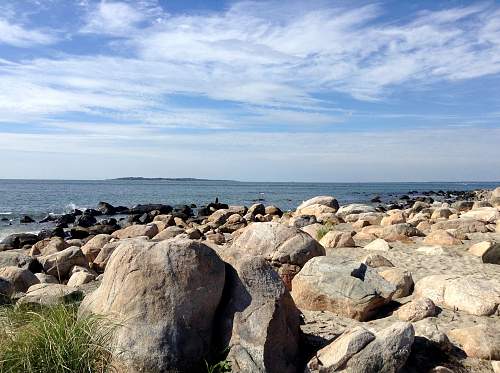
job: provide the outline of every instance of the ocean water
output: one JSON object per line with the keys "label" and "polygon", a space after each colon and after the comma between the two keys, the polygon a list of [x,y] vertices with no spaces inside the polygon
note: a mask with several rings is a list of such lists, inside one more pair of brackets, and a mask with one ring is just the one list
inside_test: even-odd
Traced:
{"label": "ocean water", "polygon": [[217,196],[222,203],[249,205],[261,200],[265,205],[273,204],[285,210],[294,208],[304,200],[319,195],[333,195],[338,199],[340,204],[359,202],[367,202],[376,195],[380,195],[385,203],[411,191],[468,190],[487,188],[495,188],[499,183],[479,183],[475,182],[453,183],[304,183],[278,182],[274,183],[194,180],[100,180],[92,181],[58,180],[0,180],[0,219],[8,217],[9,221],[0,221],[0,239],[13,232],[36,231],[43,227],[39,224],[19,224],[19,216],[28,215],[38,220],[50,213],[61,213],[77,208],[81,209],[95,207],[100,200],[116,205],[130,206],[141,203],[189,204],[193,203],[200,205],[214,201]]}

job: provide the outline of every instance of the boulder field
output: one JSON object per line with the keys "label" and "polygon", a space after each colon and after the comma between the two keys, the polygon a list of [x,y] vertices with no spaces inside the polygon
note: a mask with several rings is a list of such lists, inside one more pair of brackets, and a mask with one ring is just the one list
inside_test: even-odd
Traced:
{"label": "boulder field", "polygon": [[[333,196],[318,196],[303,202],[293,211],[283,211],[274,205],[230,206],[217,202],[198,209],[197,214],[188,206],[139,205],[129,209],[101,202],[96,209],[73,216],[58,217],[66,224],[53,232],[11,235],[0,243],[0,302],[48,306],[59,303],[79,302],[79,318],[91,314],[101,315],[117,323],[112,345],[113,365],[118,372],[206,372],[206,362],[223,353],[233,372],[354,372],[497,372],[500,366],[500,189],[458,195],[465,199],[434,201],[428,197],[405,198],[399,203],[384,206],[377,197],[372,204],[340,205]],[[95,216],[125,211],[129,216],[118,221],[114,218],[99,220]]]}

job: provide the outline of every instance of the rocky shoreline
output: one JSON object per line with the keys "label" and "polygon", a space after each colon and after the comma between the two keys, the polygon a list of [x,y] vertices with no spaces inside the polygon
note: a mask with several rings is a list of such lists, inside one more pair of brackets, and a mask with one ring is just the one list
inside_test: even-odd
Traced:
{"label": "rocky shoreline", "polygon": [[[228,351],[227,359],[234,372],[500,372],[500,187],[494,190],[409,192],[384,203],[374,195],[370,204],[340,205],[333,196],[319,196],[305,201],[293,211],[284,211],[273,205],[232,206],[216,201],[205,206],[150,204],[127,207],[101,202],[95,208],[59,215],[48,215],[40,221],[54,226],[37,234],[21,233],[11,235],[0,242],[0,295],[3,303],[48,305],[82,300],[79,313],[113,315],[127,321],[114,338],[115,363],[122,372],[194,372],[213,351]],[[21,222],[35,221],[27,215]]]}

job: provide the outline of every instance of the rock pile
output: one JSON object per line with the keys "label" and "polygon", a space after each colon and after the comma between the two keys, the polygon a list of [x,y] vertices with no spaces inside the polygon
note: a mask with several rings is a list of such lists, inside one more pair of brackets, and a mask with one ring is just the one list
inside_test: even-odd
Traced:
{"label": "rock pile", "polygon": [[[204,361],[217,351],[227,351],[227,359],[234,372],[390,372],[451,371],[492,372],[500,360],[500,189],[489,192],[471,193],[443,192],[443,197],[451,201],[436,202],[430,196],[401,198],[400,202],[383,205],[375,198],[377,205],[353,204],[341,206],[333,196],[321,196],[305,201],[294,211],[284,212],[274,205],[230,206],[218,202],[200,207],[151,204],[118,208],[102,201],[96,208],[55,217],[56,227],[53,231],[9,236],[0,243],[0,303],[52,305],[63,302],[80,302],[79,315],[103,314],[121,321],[113,342],[114,364],[123,372],[203,372]],[[124,214],[120,220],[103,215]]]}

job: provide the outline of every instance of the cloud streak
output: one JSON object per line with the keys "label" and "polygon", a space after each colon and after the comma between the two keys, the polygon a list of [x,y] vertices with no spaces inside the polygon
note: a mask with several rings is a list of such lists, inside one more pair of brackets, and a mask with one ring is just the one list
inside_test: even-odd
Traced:
{"label": "cloud streak", "polygon": [[[318,178],[324,165],[340,162],[360,168],[376,159],[377,165],[394,164],[400,173],[406,161],[414,166],[418,157],[427,167],[457,160],[470,164],[486,157],[476,144],[498,136],[498,106],[465,114],[441,107],[435,112],[424,107],[426,94],[437,94],[441,88],[452,103],[462,84],[476,84],[500,78],[500,7],[493,3],[437,10],[416,10],[402,18],[395,15],[382,3],[359,6],[337,6],[327,2],[236,2],[221,11],[197,13],[169,13],[153,1],[81,1],[77,18],[51,29],[28,15],[17,21],[15,11],[0,20],[0,42],[16,52],[0,54],[0,151],[32,151],[45,154],[56,153],[120,155],[128,159],[149,156],[175,161],[175,154],[192,152],[184,163],[188,167],[205,158],[200,149],[213,155],[212,162],[230,152],[234,160],[224,160],[226,172],[248,158],[265,169],[265,162],[288,169],[281,177],[292,175],[289,163],[307,168],[314,159],[321,164],[308,174]],[[395,133],[367,128],[374,122],[387,121],[418,122],[427,123],[424,129]],[[472,126],[490,124],[489,136],[474,136]],[[418,91],[420,100],[412,107],[405,102]],[[498,159],[499,153],[491,147],[487,156]],[[387,154],[400,154],[397,160],[384,158]],[[460,143],[463,154],[450,145]],[[446,136],[446,140],[437,141],[436,136]],[[349,176],[347,165],[342,172]]]}
{"label": "cloud streak", "polygon": [[16,47],[27,48],[36,45],[42,45],[53,44],[58,40],[53,33],[50,33],[38,30],[34,30],[26,28],[21,25],[13,23],[6,19],[0,17],[0,45],[5,44]]}

